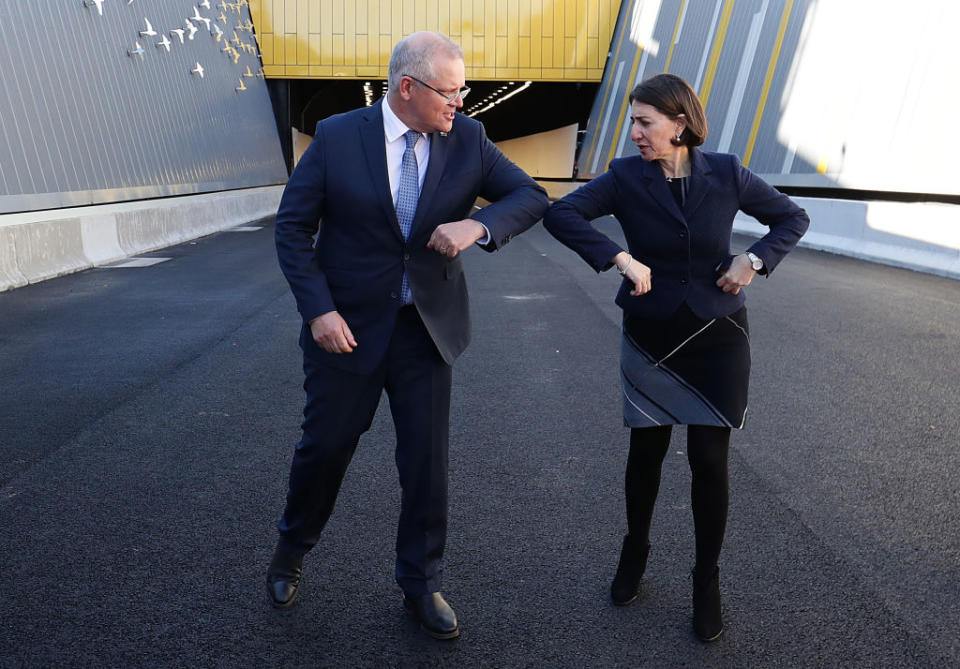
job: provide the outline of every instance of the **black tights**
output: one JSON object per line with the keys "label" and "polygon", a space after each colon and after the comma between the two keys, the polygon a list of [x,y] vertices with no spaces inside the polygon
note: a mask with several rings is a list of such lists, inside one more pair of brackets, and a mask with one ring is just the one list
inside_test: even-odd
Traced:
{"label": "black tights", "polygon": [[[717,565],[724,537],[728,507],[728,459],[730,428],[690,425],[687,436],[687,453],[692,475],[691,500],[696,541],[696,569],[698,574],[711,574]],[[660,484],[661,468],[670,440],[671,426],[631,429],[630,448],[625,478],[625,491],[628,531],[632,539],[642,546],[648,545],[652,515]]]}

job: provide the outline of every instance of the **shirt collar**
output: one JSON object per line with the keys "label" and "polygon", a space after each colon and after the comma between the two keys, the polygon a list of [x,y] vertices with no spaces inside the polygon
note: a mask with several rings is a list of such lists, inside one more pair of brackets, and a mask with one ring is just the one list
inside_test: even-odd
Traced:
{"label": "shirt collar", "polygon": [[393,142],[402,137],[410,128],[403,123],[390,107],[385,96],[382,101],[382,109],[385,137],[387,142]]}

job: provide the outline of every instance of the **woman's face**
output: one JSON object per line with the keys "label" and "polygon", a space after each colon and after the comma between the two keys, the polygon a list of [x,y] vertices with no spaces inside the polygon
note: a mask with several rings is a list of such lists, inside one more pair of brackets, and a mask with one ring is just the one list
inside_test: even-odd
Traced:
{"label": "woman's face", "polygon": [[630,133],[631,139],[637,146],[643,159],[648,161],[668,159],[684,148],[673,145],[670,140],[674,138],[685,128],[684,116],[673,119],[663,114],[655,107],[635,100],[631,105],[631,113],[630,117],[631,127]]}

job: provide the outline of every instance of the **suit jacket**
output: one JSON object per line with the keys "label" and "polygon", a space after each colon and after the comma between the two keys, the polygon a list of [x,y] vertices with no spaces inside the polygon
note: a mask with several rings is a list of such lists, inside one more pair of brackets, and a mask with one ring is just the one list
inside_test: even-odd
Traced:
{"label": "suit jacket", "polygon": [[[487,140],[482,124],[458,113],[449,134],[431,134],[430,157],[409,239],[403,239],[390,193],[381,103],[324,119],[317,126],[315,136],[286,185],[277,215],[275,236],[279,262],[293,292],[304,323],[300,341],[305,354],[323,364],[358,373],[370,373],[384,356],[399,311],[402,273],[405,268],[417,310],[444,360],[449,364],[468,346],[470,331],[468,294],[460,256],[450,259],[425,246],[438,224],[474,217],[488,227],[491,237],[484,250],[494,251],[538,221],[548,206],[545,191]],[[349,354],[328,354],[314,343],[307,325],[311,319],[336,309],[351,329],[359,345]],[[478,212],[469,213],[479,195],[492,203]]]}
{"label": "suit jacket", "polygon": [[622,226],[630,255],[652,269],[652,290],[638,298],[629,294],[634,284],[625,279],[618,292],[615,302],[626,312],[652,319],[668,318],[684,301],[703,320],[728,315],[741,307],[745,300],[745,290],[736,295],[724,292],[714,284],[733,256],[730,248],[733,220],[739,209],[771,229],[748,249],[764,261],[763,273],[770,274],[786,254],[792,250],[810,223],[803,209],[741,165],[736,155],[705,152],[695,148],[691,150],[691,172],[685,206],[680,207],[671,193],[659,164],[635,156],[612,161],[609,170],[554,204],[544,218],[544,225],[556,238],[575,251],[598,272],[612,267],[612,258],[623,249],[588,223],[601,216],[613,214]]}

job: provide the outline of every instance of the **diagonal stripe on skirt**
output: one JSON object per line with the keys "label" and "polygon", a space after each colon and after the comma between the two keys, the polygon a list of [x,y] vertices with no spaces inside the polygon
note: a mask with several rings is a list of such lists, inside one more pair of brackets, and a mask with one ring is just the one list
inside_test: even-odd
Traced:
{"label": "diagonal stripe on skirt", "polygon": [[729,316],[708,320],[700,319],[685,304],[667,320],[643,319],[625,315],[620,364],[624,422],[629,428],[681,424],[707,425],[742,428],[746,416],[750,361],[748,328],[745,308]]}

